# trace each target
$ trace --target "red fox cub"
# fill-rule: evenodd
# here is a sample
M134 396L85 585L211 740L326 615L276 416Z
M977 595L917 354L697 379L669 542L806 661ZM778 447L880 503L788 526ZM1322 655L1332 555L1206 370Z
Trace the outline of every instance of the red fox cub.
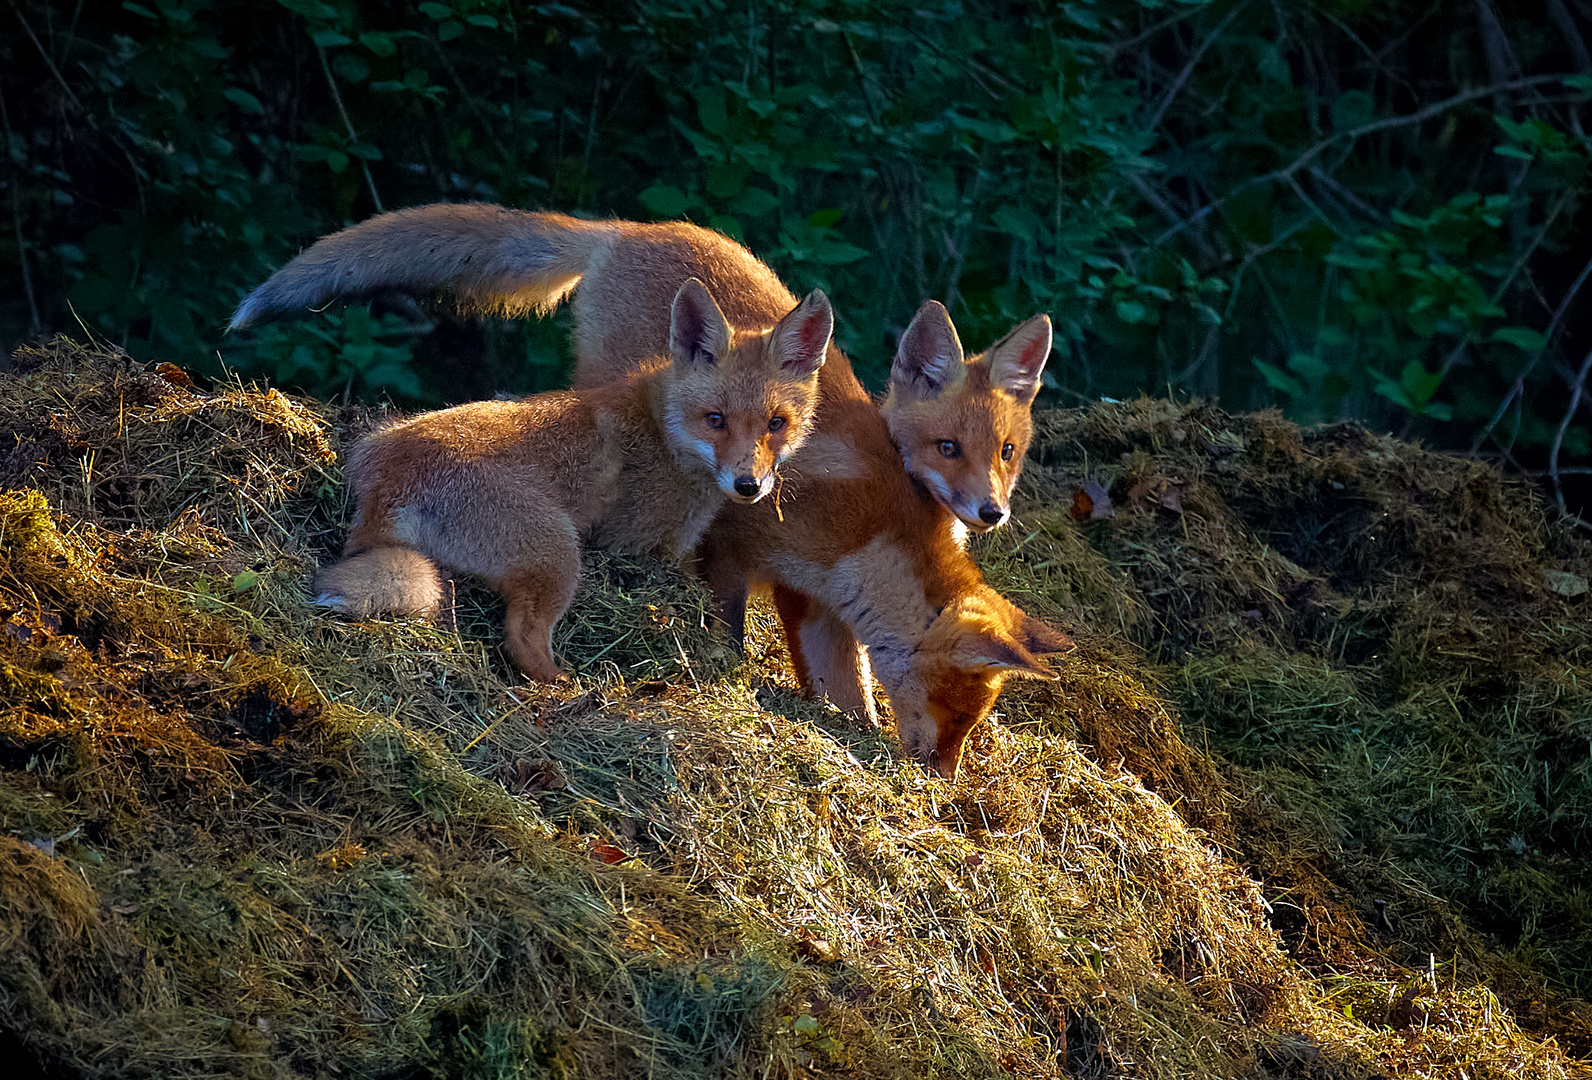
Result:
M318 576L316 603L358 616L433 608L442 596L437 564L484 576L507 599L506 649L532 679L549 680L559 675L550 634L575 594L582 540L625 552L658 552L680 560L692 551L725 500L753 503L773 489L776 467L797 450L811 425L817 398L817 372L826 358L833 317L825 294L816 291L761 333L733 330L700 280L686 279L671 304L667 359L650 355L637 372L598 388L536 395L522 400L478 402L420 415L367 436L349 451L346 472L358 506L343 558ZM316 254L318 245L283 269L244 303L234 326L262 312L254 298L301 273L299 261Z
M1041 373L1053 345L1049 316L1037 315L1016 327L984 353L964 362L962 347L946 308L931 299L922 306L901 338L893 365L888 393L881 409L908 471L971 530L981 533L1002 525L1010 518L1010 501L1031 437L1030 408L1040 386Z
M771 585L803 687L872 720L871 675L875 670L890 699L903 745L927 766L954 779L967 734L987 715L1006 676L1050 677L1038 657L1072 647L1066 636L1030 618L988 587L955 536L955 520L945 508L919 494L892 443L890 429L838 350L832 348L818 375L819 398L812 433L782 470L788 481L778 504L727 505L699 547L706 575L733 630L739 633L749 586ZM425 206L380 216L319 242L244 301L234 324L288 308L319 306L337 297L391 290L450 295L465 309L513 314L549 310L574 290L577 393L599 391L643 368L653 344L669 332L670 302L678 283L695 276L709 287L730 325L744 332L774 325L796 302L774 274L744 248L717 233L684 223L597 222L478 204Z

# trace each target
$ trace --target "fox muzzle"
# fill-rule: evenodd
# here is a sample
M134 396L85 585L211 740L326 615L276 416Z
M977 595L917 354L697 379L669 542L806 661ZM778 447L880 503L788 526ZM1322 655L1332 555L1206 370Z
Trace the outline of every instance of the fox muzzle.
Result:
M773 490L775 479L772 469L760 477L750 473L733 473L722 469L718 475L718 487L735 501L748 504L756 502Z

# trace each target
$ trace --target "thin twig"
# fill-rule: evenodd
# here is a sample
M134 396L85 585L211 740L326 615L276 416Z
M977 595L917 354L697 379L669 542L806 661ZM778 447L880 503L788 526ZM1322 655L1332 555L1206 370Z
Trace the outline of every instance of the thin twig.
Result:
M1492 433L1507 411L1514 399L1523 395L1525 380L1549 345L1571 303L1592 272L1592 260L1589 260L1568 290L1553 314L1546 332L1543 345L1535 351L1516 379L1514 385L1499 405L1491 418L1474 440L1470 452L1474 454Z
M33 287L23 230L19 194L21 186L19 169L13 164L11 169L12 177L10 181L12 214L22 281L29 312L29 335L36 338L42 333L42 324ZM0 122L3 126L8 150L7 158L9 163L9 148L13 141L8 111L3 94L0 94Z
M1136 46L1162 31L1198 14L1200 8L1190 8L1181 14L1175 15L1154 24L1133 37L1117 43L1099 43L1096 47L1102 49L1108 58L1112 58L1117 54Z
M1291 178L1329 148L1344 140L1355 141L1367 135L1389 129L1421 123L1460 105L1507 90L1524 89L1552 82L1561 82L1569 76L1558 74L1521 79L1463 92L1404 116L1387 118L1335 134L1315 144L1286 166L1238 184L1225 195L1203 208L1193 216L1168 230L1156 239L1155 244L1160 245L1219 208L1227 201L1241 192L1263 184Z
M1592 524L1569 510L1565 500L1558 461L1565 434L1580 406L1586 391L1586 380L1592 369L1592 352L1588 352L1574 380L1572 396L1557 430L1550 451L1548 472L1553 486L1558 507L1564 518L1581 527L1592 529Z
M1248 0L1241 0L1222 20L1209 35L1201 41L1163 97L1146 125L1146 129L1153 131L1160 123L1166 112L1191 75L1199 60L1227 27L1248 4Z
M86 112L82 104L64 78L27 21L15 0L10 0L11 7L32 42L57 82L59 83L69 99L79 112Z
M324 47L317 43L316 48L318 58L335 104L344 122L351 144L357 146L360 142L350 117L345 107L326 57ZM374 184L367 160L356 154L358 158L377 213L385 213L381 198Z

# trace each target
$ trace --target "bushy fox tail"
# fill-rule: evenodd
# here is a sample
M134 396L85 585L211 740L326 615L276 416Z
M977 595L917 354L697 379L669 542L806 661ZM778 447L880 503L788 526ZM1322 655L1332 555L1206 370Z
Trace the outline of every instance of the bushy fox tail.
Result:
M260 318L299 309L324 307L329 301L392 290L447 297L464 312L515 315L549 311L568 295L594 260L619 235L616 225L579 219L556 213L519 211L489 204L431 204L383 214L318 240L243 299L231 321L230 329L242 328Z
M422 554L407 548L391 547L374 549L345 558L321 571L316 580L314 604L361 618L384 612L405 613L434 611L440 604L443 593L441 577L436 566Z

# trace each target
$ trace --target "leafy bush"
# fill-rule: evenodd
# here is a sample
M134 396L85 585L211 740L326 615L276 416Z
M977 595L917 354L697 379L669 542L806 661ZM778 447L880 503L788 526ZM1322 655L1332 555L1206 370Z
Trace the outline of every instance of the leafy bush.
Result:
M569 356L558 324L467 324L411 305L229 336L222 329L235 301L310 239L383 209L440 200L480 199L599 215L693 219L746 241L799 291L821 285L838 299L841 342L877 385L904 322L927 296L947 301L972 348L1039 309L1058 321L1052 388L1073 399L1150 390L1218 395L1237 408L1279 401L1301 420L1353 415L1539 466L1589 454L1577 394L1586 226L1579 212L1589 156L1580 116L1591 85L1585 6L1560 0L1538 6L1222 0L1106 0L1018 5L987 0L915 10L844 0L632 0L626 3L161 0L112 6L18 0L0 50L12 228L4 230L0 330L7 342L78 323L139 353L213 371L220 362L324 394L380 395L421 403L558 385Z

